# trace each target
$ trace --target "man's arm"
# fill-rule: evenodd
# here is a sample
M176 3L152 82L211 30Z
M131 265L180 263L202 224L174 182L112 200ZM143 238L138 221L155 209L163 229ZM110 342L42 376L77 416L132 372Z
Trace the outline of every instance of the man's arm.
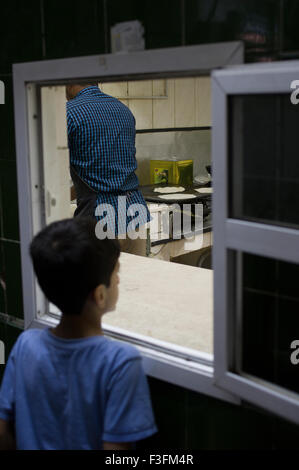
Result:
M119 442L115 443L111 442L103 442L103 450L132 450L133 448L133 443L130 443L124 442L123 443Z
M15 435L14 429L13 422L0 419L0 450L16 450L16 446Z

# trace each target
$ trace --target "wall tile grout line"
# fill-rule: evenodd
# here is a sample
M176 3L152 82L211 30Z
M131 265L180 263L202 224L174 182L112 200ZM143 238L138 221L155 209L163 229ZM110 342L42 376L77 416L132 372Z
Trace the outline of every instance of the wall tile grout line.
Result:
M19 328L24 329L24 320L21 319L17 317L13 316L0 312L0 323L5 325L7 324L11 326Z
M0 241L4 242L8 242L15 243L19 245L20 245L21 242L18 240L8 239L4 237L0 237Z

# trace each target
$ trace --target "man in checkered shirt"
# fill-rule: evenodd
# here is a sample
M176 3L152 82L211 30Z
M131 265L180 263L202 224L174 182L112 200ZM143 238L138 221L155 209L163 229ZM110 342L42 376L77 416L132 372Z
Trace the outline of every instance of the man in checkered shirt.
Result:
M135 141L135 119L129 108L115 98L104 93L99 89L96 83L92 83L85 85L70 85L66 86L68 142L70 157L70 170L77 198L77 207L74 216L82 215L96 217L107 228L111 236L111 231L120 238L134 229L137 221L137 227L142 228L150 221L150 217L145 200L138 188L139 183L135 171L137 167Z

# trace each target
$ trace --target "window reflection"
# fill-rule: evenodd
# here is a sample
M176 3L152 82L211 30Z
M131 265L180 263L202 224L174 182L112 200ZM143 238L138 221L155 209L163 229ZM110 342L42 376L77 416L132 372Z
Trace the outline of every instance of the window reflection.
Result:
M196 44L236 40L240 40L244 41L246 62L250 62L274 60L277 56L278 48L279 2L268 0L263 1L253 0L240 1L238 0L191 0L186 3L187 31L187 44Z

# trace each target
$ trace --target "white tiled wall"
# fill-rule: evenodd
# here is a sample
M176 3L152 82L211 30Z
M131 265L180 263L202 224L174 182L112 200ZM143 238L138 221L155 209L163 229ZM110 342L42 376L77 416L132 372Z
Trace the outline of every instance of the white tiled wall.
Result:
M211 126L211 102L210 81L209 77L192 78L148 80L112 83L103 83L99 85L103 92L109 94L118 98L132 110L136 120L136 129L154 129L184 127L202 127Z
M70 207L70 187L69 158L67 144L66 119L65 106L66 101L65 94L65 87L42 87L42 123L43 145L43 156L44 182L46 218L47 223L67 217L71 216Z

